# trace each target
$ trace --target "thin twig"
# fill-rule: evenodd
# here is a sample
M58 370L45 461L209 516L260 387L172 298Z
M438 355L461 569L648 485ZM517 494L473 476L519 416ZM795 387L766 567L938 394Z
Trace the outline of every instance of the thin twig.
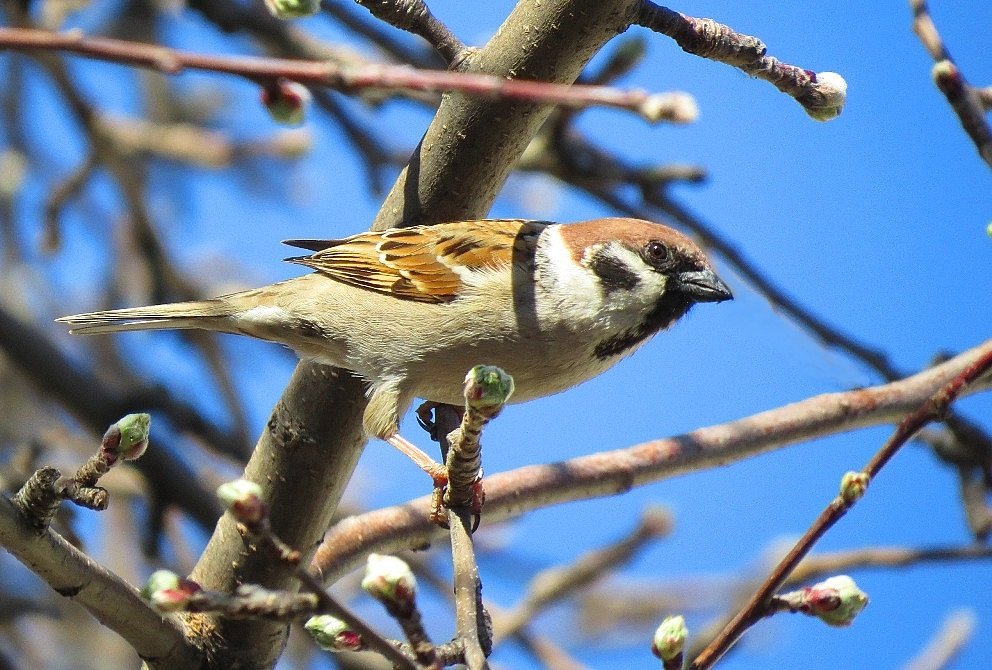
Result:
M928 563L983 560L992 559L992 547L980 545L962 546L912 548L902 547L873 547L817 554L806 557L791 573L785 583L790 586L805 583L824 576L862 569L884 569L915 566Z
M61 235L59 221L61 213L67 202L78 195L89 180L97 164L96 155L91 151L80 165L75 168L72 172L53 188L45 202L43 219L44 235L42 244L45 251L50 252L58 250L61 245Z
M440 66L442 62L438 55L420 43L416 48L397 38L395 33L377 22L359 18L352 8L355 0L328 0L322 3L322 9L349 30L363 37L397 61L425 69Z
M767 81L795 99L813 119L824 121L840 115L846 96L846 84L840 75L830 72L817 72L784 63L766 54L767 49L760 39L739 33L710 19L690 17L647 0L643 0L637 23L650 29L673 38L684 51L701 57L731 65L753 77Z
M418 670L413 661L327 592L320 583L305 567L301 566L299 552L284 543L274 534L267 515L255 524L246 524L249 533L268 547L283 563L292 568L294 574L303 586L317 598L317 611L335 616L346 623L361 636L369 648L381 654L397 668L408 670Z
M419 36L426 40L448 65L455 65L464 58L466 47L448 27L434 16L423 0L356 0L357 4L366 8L377 18L395 27Z
M136 409L143 410L148 407L135 406L133 397L128 395L130 390L140 393L140 389L127 389L108 386L91 373L78 368L38 330L17 320L0 305L0 347L12 362L22 368L34 383L64 406L91 430L98 433L122 415ZM204 528L213 527L220 510L213 497L203 489L196 472L181 459L164 438L158 438L162 448L152 450L135 465L148 479L157 498L179 506Z
M970 641L977 625L976 615L972 610L962 609L951 613L946 617L941 626L923 649L913 659L903 666L902 670L943 670L950 667L965 645Z
M935 61L932 73L935 85L943 93L957 116L963 128L974 144L983 160L992 168L992 129L984 116L988 108L985 94L968 83L956 65L943 42L929 12L926 0L910 0L910 6L913 13L913 30Z
M157 45L97 37L87 37L74 33L53 33L36 29L0 27L0 49L58 51L75 53L84 57L125 64L174 75L187 70L199 70L236 75L264 86L281 78L313 86L325 86L345 91L367 89L429 91L433 92L456 91L488 99L550 104L578 108L599 105L632 111L651 122L687 123L695 120L697 110L691 97L683 93L649 93L637 90L624 91L609 87L567 85L505 78L480 74L431 70L419 70L406 66L376 64L344 68L334 63L272 58L220 56L171 49Z
M471 511L464 507L457 510L450 510L448 517L454 573L454 587L456 611L456 635L464 645L464 662L470 670L483 670L489 668L487 657L492 647L492 641L488 615L484 608L481 597L482 586L474 551L471 532Z
M827 506L802 537L776 567L736 616L690 665L691 670L706 670L719 660L750 626L765 615L765 609L770 599L786 580L789 575L823 535L844 516L861 495L846 495L842 493ZM872 458L860 473L869 483L907 441L926 424L942 417L950 406L967 387L992 367L992 351L987 351L956 375L899 424L893 434Z

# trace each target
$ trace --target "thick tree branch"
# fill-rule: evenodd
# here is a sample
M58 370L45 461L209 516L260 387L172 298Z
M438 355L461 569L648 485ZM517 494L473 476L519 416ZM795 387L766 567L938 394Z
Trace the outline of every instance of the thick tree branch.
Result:
M140 597L136 589L73 546L57 533L49 529L40 531L20 516L10 501L0 496L0 544L62 596L69 598L81 605L103 624L123 637L145 661L155 668L197 668L202 661L199 652L189 644L176 618L164 618L148 606Z

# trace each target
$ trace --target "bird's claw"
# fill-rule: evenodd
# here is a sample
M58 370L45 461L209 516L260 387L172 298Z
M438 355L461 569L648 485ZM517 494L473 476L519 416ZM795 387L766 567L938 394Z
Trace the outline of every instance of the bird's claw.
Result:
M442 481L432 475L434 479L434 488L432 494L431 508L429 518L432 523L446 529L450 528L447 502L445 502L448 484L446 472ZM481 512L485 502L485 494L481 469L478 477L471 486L471 493L470 510L472 514L472 524L469 532L474 533L481 524Z

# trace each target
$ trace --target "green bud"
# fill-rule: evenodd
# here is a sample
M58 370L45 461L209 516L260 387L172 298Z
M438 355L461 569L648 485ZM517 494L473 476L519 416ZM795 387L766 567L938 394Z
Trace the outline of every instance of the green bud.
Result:
M465 379L464 396L468 406L476 409L497 407L506 403L514 392L514 382L512 377L500 368L495 366L477 365L468 372Z
M150 600L152 593L162 590L179 588L181 578L175 573L164 569L160 569L152 573L141 590L141 596L146 600Z
M343 621L330 615L317 615L307 620L304 627L321 648L328 651L361 651L365 646L361 635L353 630Z
M164 613L183 611L194 594L201 591L201 587L195 582L180 577L176 574L167 570L158 570L151 575L141 591L141 596L148 601L155 610Z
M838 575L830 578L811 587L804 589L805 599L809 607L809 613L816 616L829 625L841 627L850 625L858 614L865 608L869 601L868 597L857 585L852 578L846 575Z
M688 633L683 615L666 617L656 630L653 637L652 646L652 653L664 661L670 661L683 652Z
M310 91L300 83L284 79L280 79L273 84L264 88L261 95L262 101L273 120L281 124L293 126L301 125L305 121L306 111L311 99Z
M865 493L870 482L870 478L868 474L864 472L849 471L843 475L840 487L840 495L847 504L852 504L858 501Z
M372 553L368 556L365 575L361 583L362 588L373 597L383 603L413 606L416 589L416 579L410 567L402 560L393 556Z
M150 428L150 415L146 413L137 413L124 416L109 428L103 437L100 448L114 460L118 457L128 460L136 460L147 450Z
M261 520L265 513L265 508L262 498L263 492L261 486L248 480L240 479L222 484L216 489L216 495L224 506L240 521L247 524L256 523Z

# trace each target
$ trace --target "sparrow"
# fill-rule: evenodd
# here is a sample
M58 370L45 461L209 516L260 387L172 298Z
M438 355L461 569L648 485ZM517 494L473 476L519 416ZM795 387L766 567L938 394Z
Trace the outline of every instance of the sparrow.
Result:
M523 220L472 220L361 233L335 240L297 239L284 242L313 253L285 259L315 272L275 284L206 300L86 313L58 318L75 334L97 334L137 330L198 329L241 334L288 345L301 357L353 371L367 381L369 400L362 419L366 433L391 443L428 470L427 465L411 453L411 444L399 435L399 420L415 398L461 406L466 371L480 363L499 366L512 375L516 387L510 402L521 402L563 391L600 374L681 318L697 303L730 301L733 295L692 240L667 226L631 218L604 218L568 224Z

